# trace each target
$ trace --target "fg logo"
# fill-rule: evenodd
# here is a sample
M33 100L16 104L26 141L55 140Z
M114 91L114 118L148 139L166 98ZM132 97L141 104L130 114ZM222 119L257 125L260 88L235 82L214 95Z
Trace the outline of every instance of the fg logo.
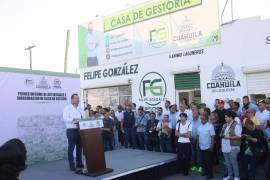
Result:
M140 83L140 98L141 96L140 101L142 101L149 105L156 105L160 103L163 98L164 100L166 93L167 89L165 79L159 73L155 72L149 72L143 77Z
M143 83L143 96L146 96L146 91L148 91L154 96L162 96L163 92L163 87L156 84L160 84L158 83L162 82L162 79L153 79L155 80L150 81L152 80L144 80Z
M159 48L163 46L167 43L169 36L168 32L169 32L167 27L165 23L161 22L157 22L150 27L149 32L149 45L155 48Z

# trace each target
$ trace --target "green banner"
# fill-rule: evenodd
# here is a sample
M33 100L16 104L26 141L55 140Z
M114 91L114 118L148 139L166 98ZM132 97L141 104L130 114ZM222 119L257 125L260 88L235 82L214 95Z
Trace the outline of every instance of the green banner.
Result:
M202 4L202 0L157 0L147 4L134 8L124 12L119 13L119 14L107 17L105 17L104 22L104 32L106 32L129 25L147 20L157 17L176 12L185 9L200 5Z

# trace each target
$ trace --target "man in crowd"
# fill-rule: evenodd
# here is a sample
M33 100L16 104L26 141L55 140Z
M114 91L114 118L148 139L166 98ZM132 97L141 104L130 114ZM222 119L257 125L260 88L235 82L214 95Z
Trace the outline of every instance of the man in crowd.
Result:
M165 114L163 112L163 108L162 107L158 107L157 110L157 112L156 119L159 120L160 123L162 121Z
M243 125L245 125L246 120L249 120L247 119L251 120L256 128L257 129L261 128L260 127L260 122L256 116L255 117L256 110L254 108L250 108L246 110L246 117L243 121Z
M113 150L113 121L110 117L110 113L109 109L105 108L104 109L104 114L103 123L104 127L102 129L103 132L102 133L104 147L104 151L109 151Z
M157 126L159 122L160 121L156 119L156 115L153 111L151 114L150 112L150 118L147 123L146 131L147 137L147 150L151 151L155 150L154 151L158 152L160 151L160 147L158 135Z
M124 117L124 113L122 105L118 105L117 111L115 113L116 118L117 118L120 123L122 122ZM124 135L121 130L121 127L118 132L118 139L120 140L121 144L122 147L124 143Z
M215 99L214 105L214 109L218 109L219 102L220 100L219 99Z
M256 158L258 158L259 154L258 150L262 145L264 141L263 133L255 127L253 121L249 119L247 119L245 123L245 127L242 132L242 141L240 149L240 156L241 160L240 161L242 172L241 179L255 180L256 172Z
M201 152L201 156L202 164L204 172L202 175L207 176L206 178L208 179L212 179L213 177L212 157L212 153L214 142L215 131L213 125L208 122L208 114L205 112L202 113L201 118L202 123L198 128L198 133L199 145Z
M270 112L266 109L266 105L265 100L261 100L260 102L259 100L259 109L256 113L255 115L256 117L260 122L260 129L264 129L266 125L266 123L269 119L270 121Z
M170 113L170 109L171 103L169 100L166 100L165 103L164 112L165 114L169 114Z
M132 110L132 105L130 104L128 104L124 113L123 120L121 123L122 134L123 132L125 137L125 143L124 141L125 147L126 148L130 147L128 146L131 145L132 145L134 149L136 146L136 138L134 132L133 134L133 129L135 125L135 114Z
M65 123L66 127L66 131L68 142L68 154L69 166L71 171L75 171L77 166L78 170L79 169L83 168L82 157L82 147L81 143L80 136L76 120L85 118L85 114L83 110L79 105L80 99L78 95L79 94L73 94L71 97L71 104L67 105L64 110L63 115L63 119ZM73 152L75 148L76 146L76 168L75 166Z
M191 121L192 117L192 111L190 109L186 109L188 108L186 104L182 102L179 104L179 114L184 113L186 113L188 117L188 121Z
M141 105L138 109L138 116L136 118L135 125L138 138L139 142L139 147L142 151L143 150L145 149L146 137L146 126L149 118L147 114L145 112L143 107Z
M243 107L242 111L244 112L246 110L250 108L255 109L255 111L258 111L258 109L257 105L254 104L250 102L249 97L247 96L243 96L243 100L242 98L243 102Z
M228 110L227 111L224 107L225 102L223 100L219 100L218 103L218 108L214 110L214 114L215 112L218 116L218 123L217 121L219 128L218 126L219 132L218 132L219 134L221 130L223 125L225 124L225 115L227 114Z
M192 166L191 171L196 172L202 173L202 170L200 160L200 154L198 142L197 135L198 137L198 131L197 133L198 128L201 124L201 120L199 115L199 111L196 109L194 109L193 112L192 121L191 119L192 131L191 145L192 153Z
M240 109L240 105L239 102L235 101L232 103L232 105L231 110L236 113L237 117L240 118L242 118L240 117L244 114L243 113Z
M172 152L176 152L176 144L175 131L176 125L179 119L179 114L176 110L176 106L175 104L170 106L169 121L171 123L172 127L171 136Z

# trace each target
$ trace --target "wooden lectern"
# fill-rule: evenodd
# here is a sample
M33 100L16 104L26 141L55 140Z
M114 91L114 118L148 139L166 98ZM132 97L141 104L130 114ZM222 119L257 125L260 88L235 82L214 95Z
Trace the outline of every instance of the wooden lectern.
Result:
M103 145L102 132L101 128L103 127L103 121L101 120L92 120L82 119L80 120L79 121L79 126L80 134L83 150L85 156L87 169L80 172L78 173L83 175L92 176L96 176L108 173L113 171L112 169L106 168L106 165L104 151Z

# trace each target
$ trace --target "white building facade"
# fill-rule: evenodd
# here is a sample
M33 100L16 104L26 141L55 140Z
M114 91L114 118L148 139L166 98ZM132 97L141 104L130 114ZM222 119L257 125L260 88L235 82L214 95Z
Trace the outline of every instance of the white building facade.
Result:
M227 100L230 99L241 101L243 95L248 95L254 100L270 97L270 20L262 20L258 17L254 17L235 21L221 26L221 43L217 45L166 53L113 63L109 63L82 69L80 78L81 86L81 90L85 104L90 104L94 106L101 105L107 107L109 106L115 108L119 104L125 105L130 102L143 106L149 111L153 110L157 107L163 107L165 100L169 100L177 105L182 98L186 98L189 102L206 103L211 109L216 98Z

